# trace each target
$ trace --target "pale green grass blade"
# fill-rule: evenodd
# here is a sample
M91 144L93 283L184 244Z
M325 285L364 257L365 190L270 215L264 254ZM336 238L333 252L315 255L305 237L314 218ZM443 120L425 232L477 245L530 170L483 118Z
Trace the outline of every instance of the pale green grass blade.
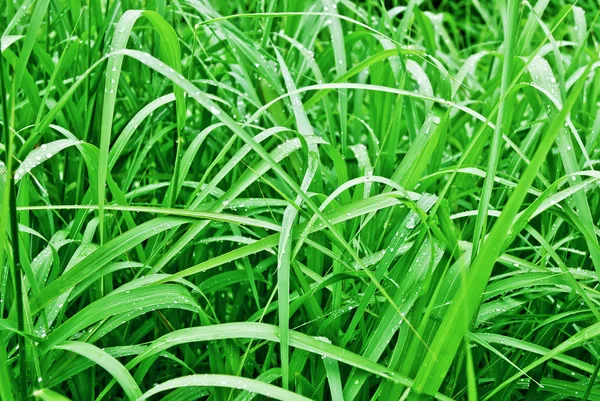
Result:
M70 399L54 391L47 389L41 389L33 391L33 396L40 399L44 401L70 401Z
M531 364L523 368L522 371L526 373L535 367L554 357L582 344L594 338L600 334L598 331L600 326L600 322L580 331L569 339L561 343L553 349L548 352ZM503 389L507 385L523 374L519 372L502 383L495 389L488 394L484 399L486 400L491 398L495 394Z
M173 346L190 342L205 341L232 338L252 338L278 342L279 338L277 327L260 323L229 323L211 327L200 327L180 330L166 335L152 344L145 352L134 359L126 366L133 366L154 354ZM354 366L374 374L380 375L388 379L408 386L412 386L412 381L378 364L358 355L323 341L301 333L290 331L290 345L329 358ZM435 398L449 401L451 399L438 393Z
M114 315L134 311L146 312L150 310L173 307L196 312L197 307L187 290L177 285L168 284L161 286L152 286L136 288L130 290L116 291L89 305L54 330L41 345L40 349L44 351L67 339L79 331L97 322Z
M49 0L40 0L37 1L31 17L29 28L25 37L23 47L16 68L16 72L14 80L14 85L16 88L20 88L21 82L27 69L26 67L35 43L36 37L41 26L50 2ZM26 2L18 11L23 12L27 10L28 5ZM9 31L10 26L6 28Z
M152 24L161 38L161 52L173 71L181 72L181 58L177 35L171 26L156 11L130 10L123 15L117 25L111 46L111 51L116 52L114 56L110 57L107 66L106 73L104 102L102 112L102 129L99 149L98 172L98 196L100 231L101 244L103 243L104 233L104 219L105 185L109 162L109 148L118 86L123 60L123 55L117 54L119 50L126 48L133 26L141 16L146 17ZM177 106L178 127L182 128L185 117L185 108L183 91L178 87L174 89Z
M547 61L537 56L530 65L529 70L533 78L535 84L545 91L543 101L545 103L548 116L551 119L555 119L562 106L559 87ZM566 173L571 175L579 171L580 167L575 152L575 146L571 138L572 134L576 139L585 156L586 149L569 119L567 119L557 138L557 142L559 151ZM580 216L581 221L586 227L588 232L593 232L593 221L588 202L583 193L577 192L574 196L574 201ZM600 278L600 254L598 251L598 242L595 236L586 235L586 239L590 244L590 255L597 273ZM574 174L568 184L575 185L580 182L577 176Z
M263 382L242 377L222 375L213 375L207 374L205 375L198 375L186 376L170 380L154 387L139 398L140 401L148 398L160 392L176 388L187 387L212 387L217 386L245 390L262 395L269 398L284 401L308 401L311 399Z
M431 395L437 391L448 370L463 336L467 332L469 323L479 304L479 299L489 279L494 262L502 251L504 247L502 240L510 231L513 220L525 197L526 190L534 179L556 137L563 126L570 112L584 85L585 80L579 80L563 107L546 132L540 145L499 218L496 222L485 242L479 254L474 260L461 290L454 300L441 325L431 346L432 354L428 354L415 380L414 390L418 393L423 393Z
M504 40L503 44L504 56L502 67L502 74L500 92L500 97L496 122L490 145L490 153L486 173L486 178L484 182L478 210L478 215L473 236L473 247L472 258L477 257L481 243L480 243L487 231L487 211L489 210L494 181L501 153L501 146L502 132L509 130L513 112L511 105L513 94L509 94L510 86L513 79L513 59L518 38L519 6L519 2L515 0L510 0L506 2L503 19L504 29Z
M80 143L80 141L73 139L63 139L40 145L42 146L33 150L28 154L19 166L15 173L15 181L17 182L37 166L48 160L64 149Z
M24 37L20 35L12 35L10 36L3 36L1 37L0 50L2 52L16 42L22 38Z
M293 204L286 207L282 221L282 227L278 247L278 262L277 266L278 278L279 322L279 330L281 337L281 355L283 388L287 390L289 383L289 368L288 364L289 356L289 309L290 269L292 250L291 234L302 198L298 196ZM308 147L308 157L306 163L306 170L300 188L301 192L306 193L316 173L319 162L319 151L316 143L307 141ZM315 135L303 108L299 95L295 94L290 96L298 130L303 137L309 138ZM288 92L294 92L296 88L285 62L279 53L277 53L278 61Z
M145 223L108 242L102 247L75 265L69 272L47 286L35 297L31 299L31 308L33 313L36 313L46 306L53 300L76 285L100 267L108 263L122 253L128 251L138 244L147 239L162 232L189 222L188 220L163 217L160 217Z
M95 346L84 342L67 342L53 347L56 349L73 352L92 360L97 364L109 372L120 384L130 400L135 400L140 398L142 394L136 382L124 366L106 352Z

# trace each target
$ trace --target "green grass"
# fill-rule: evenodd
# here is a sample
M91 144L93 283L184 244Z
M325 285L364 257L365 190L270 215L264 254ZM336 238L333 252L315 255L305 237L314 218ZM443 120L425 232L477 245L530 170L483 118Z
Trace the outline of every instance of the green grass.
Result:
M487 1L213 0L26 0L2 2L0 76L0 400L168 400L248 401L252 399L357 401L440 400L600 400L600 288L600 193L598 189L600 136L599 2L591 0Z

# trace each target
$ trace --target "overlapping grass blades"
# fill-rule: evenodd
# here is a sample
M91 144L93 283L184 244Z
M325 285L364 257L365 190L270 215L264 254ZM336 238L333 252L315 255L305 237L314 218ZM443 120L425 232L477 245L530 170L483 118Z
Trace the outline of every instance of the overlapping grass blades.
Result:
M595 1L430 1L384 2L368 0L248 1L176 0L172 2L30 0L3 4L0 76L1 111L0 216L0 399L85 400L139 399L241 401L272 398L283 400L469 400L600 399L598 338L600 319L599 174L600 116L598 62L599 8Z

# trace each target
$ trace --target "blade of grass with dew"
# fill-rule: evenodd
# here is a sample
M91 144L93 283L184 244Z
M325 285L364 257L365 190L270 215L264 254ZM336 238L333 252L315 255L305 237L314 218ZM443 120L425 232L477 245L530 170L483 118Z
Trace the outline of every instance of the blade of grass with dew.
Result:
M143 353L132 360L127 366L134 366L146 358L180 343L207 341L228 338L257 338L265 340L279 342L279 337L276 326L260 323L229 323L215 326L200 327L185 329L170 333L157 340ZM387 378L411 387L412 381L380 365L365 358L336 346L307 335L290 330L290 345L310 352L315 353ZM450 398L440 394L435 394L436 399L451 401Z
M142 395L141 391L133 378L121 363L99 348L91 344L83 342L66 342L52 347L55 349L76 353L94 361L98 365L108 371L120 384L130 400L138 400Z
M519 2L515 0L508 0L505 5L503 21L504 27L504 55L502 67L502 72L500 92L500 99L495 127L490 145L490 154L486 171L486 175L479 204L478 213L473 239L473 245L472 256L473 260L478 255L481 242L487 231L487 212L490 206L493 186L499 160L501 156L501 147L502 131L509 131L513 110L511 106L512 93L508 94L510 84L513 77L513 65L517 39L518 39L519 6Z
M33 396L40 399L44 401L70 401L70 399L54 391L47 389L41 389L33 391Z
M102 244L104 236L104 217L105 187L106 176L108 169L108 161L109 149L118 83L121 73L123 55L117 54L109 59L106 71L105 94L102 112L102 128L98 166L98 194L99 216L99 230ZM171 26L156 12L143 10L130 10L123 15L117 25L111 46L111 52L117 52L126 47L134 24L142 16L146 17L152 24L161 38L161 51L168 63L174 71L181 72L181 59L177 35ZM182 129L185 119L185 103L184 94L182 88L176 87L174 91L177 105L178 128Z
M170 380L154 387L139 398L139 400L144 400L162 391L176 388L192 386L212 387L219 386L241 389L253 392L274 399L285 401L311 401L308 398L260 381L235 376L217 375L206 374L204 375L198 375L186 376Z
M111 294L92 303L83 309L64 323L54 329L41 345L40 349L44 351L65 340L82 329L110 316L121 313L137 310L145 311L158 308L168 308L172 305L177 308L192 311L198 310L188 291L177 285L167 284L160 286L148 286ZM176 307L174 301L177 301Z
M288 345L289 339L288 333L289 327L289 309L290 269L292 244L290 240L292 228L298 213L297 209L302 199L298 196L295 201L295 205L289 205L285 210L282 222L282 229L279 240L278 249L278 261L277 266L279 309L279 315L281 342L282 380L284 389L288 389L289 377L289 367L288 363L289 357ZM307 141L308 147L308 157L306 163L306 171L300 187L301 191L306 192L315 176L319 161L319 151L316 144ZM291 96L292 106L299 132L304 137L312 137L314 133L302 106L300 98L297 94ZM277 57L287 90L292 92L296 90L295 86L286 64L281 56L277 51Z
M529 71L532 76L534 83L544 90L543 97L543 101L549 118L553 119L557 118L558 111L563 106L560 97L561 90L557 84L549 65L545 59L536 57L529 66ZM564 168L567 174L572 175L569 185L577 185L580 181L578 176L572 174L580 170L571 136L578 138L578 134L570 122L570 119L567 119L557 138L557 142ZM581 221L586 227L588 232L593 232L593 221L588 202L585 196L582 192L577 192L574 196L574 201ZM598 242L596 236L585 235L586 241L590 242L590 254L597 273L600 278L600 253L598 253ZM582 145L581 140L577 141ZM585 147L582 148L585 153Z
M191 222L189 220L173 218L161 217L147 222L108 242L102 247L75 265L70 271L48 285L35 297L31 299L31 308L33 313L37 312L48 305L51 301L70 289L98 268L104 265L141 242L159 233L180 225Z
M414 389L417 394L422 393L431 395L438 390L445 375L456 353L458 346L468 329L469 322L478 306L480 297L490 276L494 263L504 247L502 240L509 232L514 218L525 197L526 190L533 181L535 176L568 116L572 107L584 86L585 81L580 79L573 89L560 112L549 127L537 149L535 154L509 200L484 243L480 252L473 262L465 282L453 302L436 334L434 341L431 347L433 353L426 356L424 362L415 379ZM592 64L586 68L590 69Z

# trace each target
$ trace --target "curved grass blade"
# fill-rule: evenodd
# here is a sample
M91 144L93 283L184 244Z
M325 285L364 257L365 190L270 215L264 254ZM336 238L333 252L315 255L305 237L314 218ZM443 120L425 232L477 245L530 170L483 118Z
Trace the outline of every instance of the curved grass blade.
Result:
M83 342L66 342L62 344L54 346L54 349L69 351L83 356L91 360L109 372L121 386L130 400L136 400L143 396L137 384L125 367L114 358L104 351L94 345Z
M527 190L537 174L565 121L583 88L585 81L581 78L576 84L560 112L550 126L541 141L536 152L509 200L484 243L479 254L475 258L463 284L445 316L431 346L432 353L427 355L415 379L415 385L413 389L417 394L421 393L432 395L437 392L454 358L463 337L467 332L470 322L479 306L480 298L490 277L494 263L505 248L503 239L510 235L512 224L526 195ZM587 67L591 70L592 62Z
M48 389L44 388L45 389L34 390L33 394L34 397L39 398L44 401L71 401L70 399L58 393Z
M186 387L224 387L245 390L262 395L266 397L283 401L310 401L311 399L263 382L242 377L225 375L211 374L196 374L198 375L185 376L169 380L154 387L139 398L140 401L144 400L160 392L177 388Z
M147 239L162 232L182 225L190 222L190 220L178 218L160 217L142 224L130 230L108 242L97 250L71 268L70 270L44 288L40 293L33 297L30 301L31 312L35 314L48 305L62 294L68 291L81 282L95 271Z
M111 51L115 52L113 56L109 58L106 75L104 103L103 103L98 165L98 195L100 243L103 244L104 238L104 219L105 187L106 177L109 170L109 148L116 101L117 89L124 56L117 51L126 48L133 26L138 19L142 16L149 20L161 38L160 45L161 52L173 71L181 72L181 57L178 39L175 30L164 19L161 15L153 11L143 10L129 10L121 18L117 24L111 47ZM185 122L185 100L183 90L177 86L174 90L177 107L177 122L179 129L182 129Z

